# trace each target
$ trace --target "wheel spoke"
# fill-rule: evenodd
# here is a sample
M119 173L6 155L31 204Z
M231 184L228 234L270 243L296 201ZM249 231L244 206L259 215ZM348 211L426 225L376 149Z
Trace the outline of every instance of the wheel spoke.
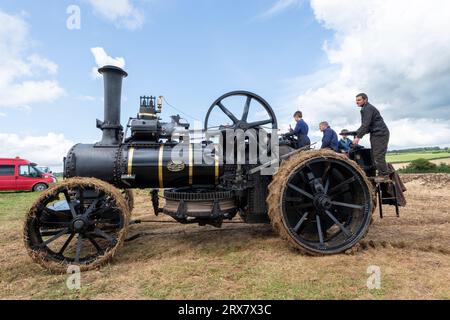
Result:
M101 208L96 211L92 211L89 215L90 216L94 215L97 216L103 216L103 215L108 213L112 210L113 210L112 208L108 207L104 207L102 208Z
M307 166L306 167L311 171L307 174L309 181L316 179L315 171L312 168L309 163L305 165Z
M271 118L266 120L258 121L250 123L248 125L249 128L254 128L260 126L266 125L267 124L271 124L272 122Z
M324 193L326 194L325 188L323 184L323 180L322 180L321 176L316 175L316 173L312 167L311 168L310 164L306 164L306 167L311 171L307 173L307 176L309 181L308 182L311 186L311 187L315 192L316 193Z
M222 103L223 102L220 102L217 104L222 111L232 120L234 124L238 123L239 121L230 110L225 107Z
M84 193L83 189L80 188L79 191L80 210L80 214L83 214L84 212Z
M50 236L54 236L58 234L64 230L67 230L67 228L63 228L65 229L48 230L48 229L43 230L42 229L40 233L42 237Z
M327 179L324 187L324 193L327 194L328 192L329 187L330 183L330 181L331 180Z
M63 255L64 252L74 237L75 235L73 232L68 238L61 248L59 252L58 253L59 255Z
M352 233L341 223L337 220L337 219L330 211L326 210L326 213L330 218L344 233L347 237L351 237L352 235Z
M307 197L311 199L314 199L314 197L309 193L290 183L289 182L288 187L289 187L294 190Z
M319 215L316 215L316 220L317 228L319 239L320 245L323 246L324 244L323 232L322 231L321 223Z
M61 228L65 228L69 227L70 223L71 222L41 222L41 226L42 230L41 232L41 236L48 236L52 235L51 232L53 232L52 229L56 229L56 231L59 231L63 229ZM49 233L44 235L43 232L49 232Z
M253 97L248 96L246 100L246 102L245 104L243 113L241 121L242 121L246 122L248 118L248 115L251 102L252 98Z
M113 230L115 230L121 227L121 224L119 223L103 223L99 222L99 223L104 231L106 228L108 231Z
M68 190L64 190L63 193L70 208L71 214L72 212L72 217L75 218L77 217L77 213L71 200L69 195Z
M104 238L110 242L114 245L117 242L116 239L106 233L102 230L98 228L95 228L94 233L95 231L95 234L103 238Z
M88 208L85 213L88 215L91 215L94 211L96 206L100 200L99 198L98 198L94 200Z
M365 206L352 204L344 203L340 202L332 201L332 204L336 206L345 207L349 208L362 210L364 207Z
M329 180L329 176L331 165L332 164L328 163L327 162L326 167L322 176L322 182L327 181Z
M331 189L330 188L329 194L330 196L335 195L335 192L339 190L344 186L354 182L356 180L354 176L344 181Z
M39 246L44 247L50 243L56 240L62 236L68 233L69 229L67 228L66 228L62 230L57 234L43 242L43 243Z
M96 249L98 252L99 253L103 253L104 251L100 246L95 240L92 236L88 236L88 239Z
M76 250L75 263L79 263L81 253L82 241L82 235L80 234L78 234L77 245Z
M309 213L307 211L302 217L295 227L294 228L293 230L297 233L302 225L306 219Z

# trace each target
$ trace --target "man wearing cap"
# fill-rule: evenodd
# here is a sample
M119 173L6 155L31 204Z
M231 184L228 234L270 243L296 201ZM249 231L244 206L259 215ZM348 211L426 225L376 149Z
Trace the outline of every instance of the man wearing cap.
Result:
M348 138L349 131L347 129L343 129L341 133L342 138L339 141L338 150L342 153L348 154L349 153L352 142L352 140Z
M362 122L361 126L357 131L357 135L352 144L358 145L360 141L366 134L370 134L370 139L373 157L378 173L375 182L389 182L389 172L385 157L387 152L390 135L389 129L385 123L383 118L378 110L368 102L368 97L365 93L361 93L356 96L356 105L361 108L361 116Z

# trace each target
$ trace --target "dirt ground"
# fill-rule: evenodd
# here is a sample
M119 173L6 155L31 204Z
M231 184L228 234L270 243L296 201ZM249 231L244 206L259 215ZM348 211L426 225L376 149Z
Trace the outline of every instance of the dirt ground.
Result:
M1 221L0 232L0 298L31 299L304 299L450 299L450 175L416 175L404 176L407 188L408 207L402 209L400 219L396 218L393 208L386 208L384 220L377 217L368 235L356 252L327 257L316 257L304 256L293 250L273 232L269 225L226 224L222 229L164 223L147 223L131 227L130 235L140 232L147 233L142 237L126 243L112 263L99 270L81 273L81 289L73 291L66 287L66 275L53 275L32 263L23 246L21 233L23 212L11 215ZM170 221L167 217L155 217L152 213L148 194L144 191L137 191L133 218ZM381 271L381 288L369 290L367 286L369 266L378 266Z

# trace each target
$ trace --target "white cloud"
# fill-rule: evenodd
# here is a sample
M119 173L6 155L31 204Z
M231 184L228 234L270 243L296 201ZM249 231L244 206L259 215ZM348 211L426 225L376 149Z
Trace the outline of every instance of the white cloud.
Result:
M442 0L431 1L411 0L344 0L340 1L324 0L311 0L311 5L317 20L336 33L331 41L323 44L329 63L327 76L321 69L315 74L293 80L293 85L300 94L294 102L305 110L305 115L313 126L321 120L329 120L336 129L356 129L360 122L360 116L354 102L355 95L360 92L367 92L372 103L380 109L391 130L391 147L396 148L423 145L448 144L450 140L450 127L448 123L450 116L450 91L448 85L450 78L450 22L448 16L450 9L450 1Z
M271 8L270 8L261 15L261 17L268 17L273 16L282 12L290 8L299 6L302 4L303 0L277 0L272 6Z
M49 102L53 101L61 95L62 91L57 82L53 81L25 81L15 84L10 84L8 87L8 91L3 94L0 94L0 104L4 106L26 106L31 103L40 102Z
M58 65L51 61L36 54L33 54L26 58L31 64L41 71L46 72L52 75L54 75L58 73Z
M54 77L58 71L58 66L53 62L35 53L30 53L32 40L28 35L29 28L22 17L10 15L0 10L0 107L16 107L29 108L30 104L42 102L52 102L64 94L64 90L61 88L56 80L46 77Z
M93 54L97 67L93 67L91 71L92 76L95 78L99 78L101 77L99 73L98 72L98 68L100 68L106 65L110 65L118 67L124 69L125 65L125 59L122 57L118 57L114 58L108 55L105 50L101 47L94 47L96 48L91 48L91 53Z
M394 146L420 146L424 147L429 146L434 146L438 144L447 145L450 143L450 127L444 122L438 120L426 119L400 119L398 120L391 120L391 144Z
M61 171L63 157L67 155L68 150L72 147L74 143L66 138L63 134L57 134L51 132L44 136L24 136L16 134L0 133L0 144L2 147L2 157L14 157L18 156L25 159L35 162L41 165L46 165L51 167L55 170Z
M134 30L139 29L143 26L145 19L143 14L136 8L134 6L130 0L88 0L92 6L95 12L104 18L114 23L117 28L125 28L130 30Z

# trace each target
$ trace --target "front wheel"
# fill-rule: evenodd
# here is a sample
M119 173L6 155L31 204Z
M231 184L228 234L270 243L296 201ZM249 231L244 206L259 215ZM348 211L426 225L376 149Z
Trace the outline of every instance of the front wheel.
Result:
M40 183L36 184L33 188L33 192L41 192L47 189L49 187L45 184L43 183Z
M24 226L24 240L26 249L33 260L45 268L58 273L66 272L68 267L72 265L79 266L81 271L91 270L105 263L111 259L124 242L129 222L129 212L127 204L120 191L107 183L93 178L72 178L59 184L42 193L27 214Z
M267 201L271 222L276 231L294 247L306 253L314 255L329 255L343 252L353 247L365 236L368 230L374 208L372 187L366 176L356 163L341 156L331 151L304 151L283 162L269 187L269 194Z

